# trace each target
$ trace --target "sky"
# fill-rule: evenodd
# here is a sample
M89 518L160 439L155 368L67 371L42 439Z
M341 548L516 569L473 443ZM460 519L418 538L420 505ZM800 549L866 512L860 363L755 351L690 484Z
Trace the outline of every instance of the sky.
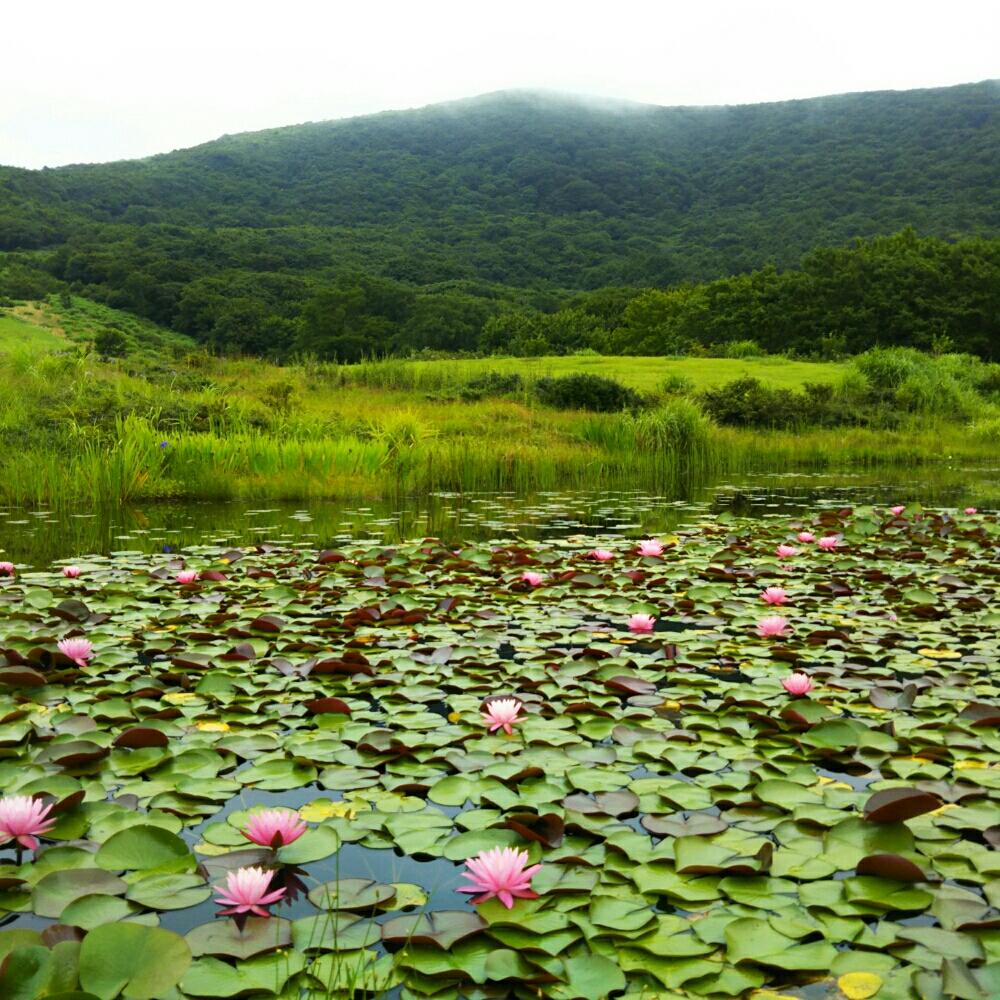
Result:
M0 164L35 167L139 157L197 144L230 133L413 107L509 88L537 88L667 105L743 104L866 90L907 89L1000 78L1000 3L995 0L794 0L489 0L126 0L37 0L4 4L0 66Z

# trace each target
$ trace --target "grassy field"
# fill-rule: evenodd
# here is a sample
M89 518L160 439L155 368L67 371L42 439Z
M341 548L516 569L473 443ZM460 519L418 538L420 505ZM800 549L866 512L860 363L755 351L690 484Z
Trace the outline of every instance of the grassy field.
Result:
M404 363L412 382L432 384L443 380L446 373L449 381L462 382L491 371L520 374L526 380L580 373L593 374L617 380L642 392L652 392L660 388L667 379L678 378L688 379L696 390L723 384L747 374L775 387L797 389L807 382L834 382L847 370L844 364L797 361L776 357L740 359L707 358L611 357L592 355L573 355L532 358L486 358L455 361L408 361ZM367 368L377 371L380 366L387 372L401 365L399 361L371 363Z
M65 339L50 328L17 316L0 314L0 351L6 351L22 349L53 350L65 349L68 345Z
M741 360L592 357L372 362L351 366L305 362L281 368L256 360L226 360L193 351L185 339L80 299L68 311L52 303L0 319L0 376L9 390L0 397L0 502L51 505L67 502L115 503L139 498L244 499L355 498L448 491L513 490L613 487L674 492L713 477L751 471L822 470L991 459L1000 444L1000 409L976 397L974 416L908 415L891 430L846 426L821 429L775 430L715 426L697 403L696 390L750 374L775 387L796 388L807 382L832 384L860 376L852 364L812 364L775 358ZM651 406L635 414L557 410L541 405L531 389L535 378L583 370L617 378L650 396ZM108 321L127 331L136 348L124 361L103 362L80 348ZM517 371L525 382L511 395L467 401L460 392L468 380L487 371ZM666 379L680 375L692 386L686 395L656 393Z

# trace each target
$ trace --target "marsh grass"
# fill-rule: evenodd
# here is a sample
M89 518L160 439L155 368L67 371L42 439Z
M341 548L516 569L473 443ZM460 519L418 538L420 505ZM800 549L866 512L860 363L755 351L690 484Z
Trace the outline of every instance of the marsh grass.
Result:
M737 472L860 468L994 457L1000 433L1000 414L943 364L922 367L920 359L876 358L883 379L893 391L908 387L915 411L902 413L894 430L843 427L792 432L717 427L688 394L654 392L662 384L706 385L747 371L776 385L864 378L857 368L771 359L501 358L433 362L379 361L347 367L306 361L287 369L252 360L225 360L201 354L140 374L119 362L102 362L80 348L50 354L22 342L0 345L0 375L7 390L0 398L0 502L47 506L84 502L99 506L141 499L273 500L374 498L448 491L538 491L577 488L630 488L678 494L714 477ZM556 411L539 405L530 388L535 378L582 368L650 390L651 406L635 413ZM470 379L495 370L522 374L522 386L503 396L463 401L457 393Z

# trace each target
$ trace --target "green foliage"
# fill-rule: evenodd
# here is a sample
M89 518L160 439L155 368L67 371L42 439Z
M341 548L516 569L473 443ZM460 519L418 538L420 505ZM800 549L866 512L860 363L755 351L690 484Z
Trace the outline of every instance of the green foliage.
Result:
M707 413L720 425L748 427L805 427L857 425L887 428L897 426L906 414L951 420L965 420L988 413L993 387L1000 381L1000 365L986 364L973 357L954 355L935 357L909 348L878 348L857 357L837 387L828 383L804 383L800 391L764 385L758 378L748 376L706 390L699 396Z
M535 384L536 395L543 404L558 409L580 409L598 412L616 412L641 407L642 397L634 390L612 379L590 374L540 378Z
M750 336L768 352L792 351L804 356L830 357L858 353L879 344L918 347L929 351L947 341L952 349L987 357L995 353L1000 333L1000 240L968 240L953 244L934 238L920 239L909 229L894 236L862 241L853 247L816 250L805 257L800 268L781 272L772 266L699 286L646 293L626 308L624 327L612 338L616 352L669 353L690 344L722 345L724 353Z
M460 397L467 401L471 401L489 397L509 395L520 391L523 387L523 380L520 374L515 372L505 373L490 371L482 375L471 378L460 391Z
M625 354L669 354L752 339L768 352L791 350L833 358L883 342L988 356L996 340L998 250L982 239L946 244L957 237L995 237L998 229L1000 112L993 83L942 89L854 95L732 108L599 107L568 99L513 92L413 111L246 134L139 161L32 171L0 168L0 252L0 296L32 300L67 289L180 331L219 351L283 359L298 353L341 362L432 349L551 355L586 349ZM820 251L908 227L938 240Z
M98 333L94 341L94 348L103 358L122 358L127 355L129 347L128 339L122 330L111 327L107 327Z

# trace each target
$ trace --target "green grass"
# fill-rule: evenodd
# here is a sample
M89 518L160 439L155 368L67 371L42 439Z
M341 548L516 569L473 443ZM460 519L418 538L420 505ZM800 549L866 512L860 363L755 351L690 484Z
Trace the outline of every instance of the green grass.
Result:
M342 378L346 383L431 391L453 388L487 372L518 373L529 383L543 377L580 373L593 374L614 379L642 392L654 392L669 378L685 378L698 390L725 383L745 375L752 376L775 388L800 389L805 382L835 382L847 371L846 364L793 361L778 357L739 359L702 358L631 357L585 355L531 358L483 358L479 359L415 361L388 360L341 367Z
M964 417L906 414L894 431L849 427L794 431L719 428L687 397L667 394L638 414L554 410L538 404L530 385L538 377L585 370L616 378L653 397L666 378L682 376L699 389L749 374L774 387L797 388L805 382L841 382L858 374L850 365L816 364L771 358L741 360L596 357L374 362L353 366L308 363L282 369L258 360L225 360L183 350L187 339L165 332L128 328L146 352L106 364L84 349L66 351L67 344L85 344L102 322L126 323L112 309L75 299L69 309L53 304L23 312L36 320L0 318L0 378L9 389L0 398L0 503L56 504L83 501L97 506L145 498L232 499L335 499L453 491L531 491L597 487L653 490L675 495L714 477L745 472L815 471L992 459L1000 436L998 409L969 394L976 407ZM526 385L512 396L464 402L457 392L468 379L487 371L520 372Z
M68 346L65 340L52 330L12 315L0 314L0 352L25 349L38 350L55 350L64 349Z

